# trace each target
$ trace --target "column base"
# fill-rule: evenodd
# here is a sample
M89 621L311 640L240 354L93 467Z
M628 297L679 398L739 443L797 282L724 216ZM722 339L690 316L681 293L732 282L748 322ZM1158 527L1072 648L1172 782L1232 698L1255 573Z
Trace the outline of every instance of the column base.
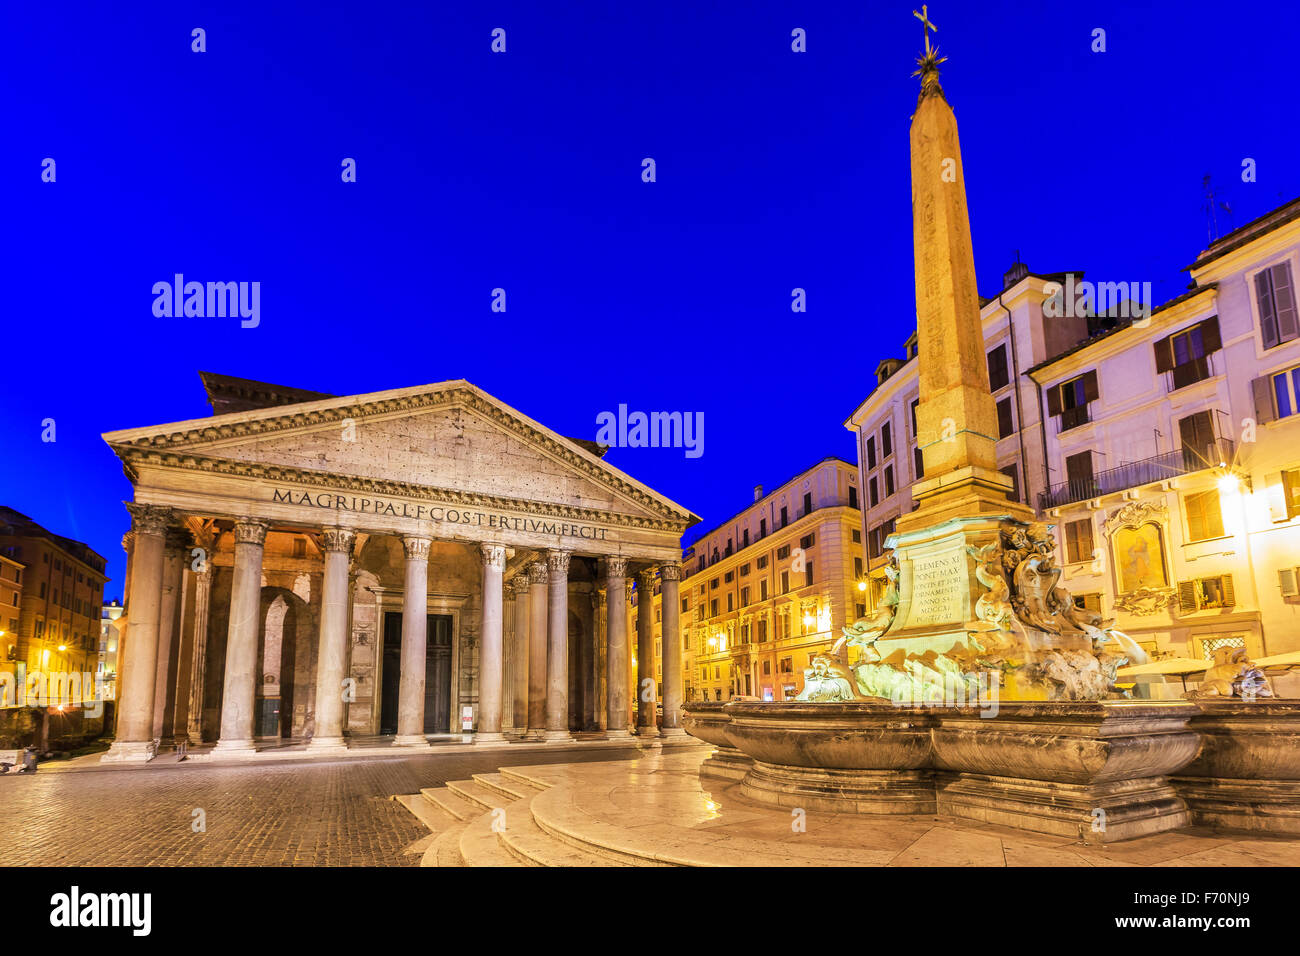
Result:
M306 752L316 754L343 754L348 752L342 736L336 737L314 737L309 741Z
M239 754L243 755L256 753L255 743L252 738L233 740L223 738L219 739L212 752L214 756L229 754Z
M574 739L568 730L546 730L543 735L542 739L547 742L566 741L570 741Z
M524 733L522 739L532 741L540 741L544 739L545 731L538 729L531 729Z
M651 739L658 738L660 735L657 727L637 727L636 736L641 739Z
M161 737L155 741L155 751L159 754L176 750L176 742L175 737Z
M499 732L488 732L480 731L475 734L474 739L474 744L495 743L499 743L507 741L507 737L505 733Z
M402 734L395 737L393 743L393 747L414 748L429 748L429 742L423 734ZM341 746L341 737L339 741Z
M626 729L619 729L617 730L606 730L605 733L607 739L615 740L616 739L632 739L632 734Z
M157 755L153 741L138 741L134 742L120 741L115 741L107 752L101 756L100 762L109 763L129 763L133 762L144 763L153 759Z
M685 736L686 734L685 730L680 727L664 727L659 730L662 737L676 737Z

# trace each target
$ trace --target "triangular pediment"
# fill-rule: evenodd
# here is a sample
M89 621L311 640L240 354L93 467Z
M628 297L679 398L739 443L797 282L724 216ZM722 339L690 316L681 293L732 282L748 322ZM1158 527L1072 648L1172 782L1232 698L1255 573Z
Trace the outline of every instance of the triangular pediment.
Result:
M293 404L152 427L109 432L103 436L130 469L139 462L245 474L257 473L301 480L324 479L435 491L452 497L501 502L522 501L567 510L622 515L684 529L699 518L598 458L579 443L554 432L463 380L413 388Z

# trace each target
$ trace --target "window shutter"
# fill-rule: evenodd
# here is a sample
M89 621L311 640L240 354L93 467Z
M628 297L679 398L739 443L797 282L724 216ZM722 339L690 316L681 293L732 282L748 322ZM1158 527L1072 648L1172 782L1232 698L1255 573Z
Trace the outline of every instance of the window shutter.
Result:
M1062 411L1062 406L1059 386L1052 386L1047 392L1049 416L1059 416Z
M1267 499L1271 521L1279 522L1288 520L1287 504L1285 498L1285 486L1280 472L1266 474L1265 482Z
M1089 402L1097 400L1098 396L1098 382L1096 370L1090 370L1084 374L1084 382L1085 400Z
M1295 597L1300 596L1300 583L1297 578L1297 569L1291 568L1279 569L1279 581L1282 597Z
M1067 563L1075 561L1075 557L1078 553L1078 522L1067 522L1065 526L1066 548Z
M1294 286L1292 280L1289 263L1282 263L1271 268L1279 341L1284 342L1300 336L1300 320L1297 316Z
M1255 275L1255 281L1257 302L1264 348L1269 349L1279 344L1277 333L1277 324L1275 320L1273 297L1270 279L1270 270L1265 269Z
M1225 607L1231 607L1235 606L1235 593L1232 576L1231 574L1225 574L1220 577L1221 585L1222 602Z
M1186 613L1192 613L1197 610L1196 589L1196 585L1194 581L1186 581L1178 583L1179 595L1179 601L1180 611Z
M1276 420L1275 399L1273 387L1272 376L1263 376L1252 380L1251 386L1255 413L1256 423L1260 425Z
M1156 369L1158 373L1162 373L1170 371L1174 367L1171 339L1167 337L1154 343L1154 347L1156 363Z
M1222 343L1219 318L1215 315L1201 323L1203 352L1207 355L1222 349Z

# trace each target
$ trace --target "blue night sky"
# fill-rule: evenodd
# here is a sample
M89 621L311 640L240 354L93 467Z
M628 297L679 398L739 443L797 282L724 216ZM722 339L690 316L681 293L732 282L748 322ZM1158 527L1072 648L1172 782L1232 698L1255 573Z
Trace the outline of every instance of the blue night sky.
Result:
M749 502L754 483L774 486L829 453L856 460L843 420L870 390L879 358L899 353L914 324L908 134L921 32L910 3L736 3L167 3L6 5L0 39L0 89L5 107L0 194L7 244L0 500L109 558L109 597L121 594L129 485L99 433L208 415L198 369L345 395L464 378L563 434L594 438L596 414L619 407L705 413L704 456L688 460L681 449L612 449L608 460L715 524ZM1086 270L1092 278L1152 282L1157 303L1185 289L1184 267L1208 241L1201 180L1208 172L1234 213L1218 217L1222 233L1300 194L1294 57L1300 26L1298 5L1097 2L1064 4L936 2L929 9L946 63L942 82L960 123L980 290L995 293L1017 249L1034 271ZM237 319L154 318L151 287L179 272L189 279L261 281L261 326L242 330ZM808 315L790 312L791 288L807 289ZM492 288L506 288L508 313L489 311ZM341 183L342 158L357 159L358 183ZM207 53L190 52L192 27L207 30ZM489 52L494 27L507 30L507 54ZM808 53L790 52L793 28L807 30ZM57 160L57 183L40 182L43 158ZM656 159L658 182L641 182L642 158ZM1241 182L1243 158L1257 160L1258 182ZM1107 53L1090 52L1095 27L1106 29ZM40 441L44 418L56 419L57 442Z

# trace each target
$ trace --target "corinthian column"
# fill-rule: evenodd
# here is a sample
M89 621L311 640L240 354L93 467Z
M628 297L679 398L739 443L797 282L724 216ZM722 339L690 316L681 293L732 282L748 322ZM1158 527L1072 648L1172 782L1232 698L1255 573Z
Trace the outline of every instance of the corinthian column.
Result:
M212 577L211 563L213 540L204 538L195 540L195 545L202 551L194 565L196 579L195 596L193 651L190 682L189 708L187 718L189 741L196 745L202 742L202 729L205 688L209 609Z
M214 752L252 753L255 749L253 738L263 552L268 524L255 520L241 520L235 524L234 570L229 619L220 736Z
M656 575L654 569L645 569L637 574L637 633L638 637L637 656L637 736L642 737L658 737L656 713L656 683L654 674L653 589Z
M393 745L407 747L428 747L428 741L425 735L425 708L428 598L427 575L431 539L415 536L404 536L403 541L405 560L397 731Z
M548 571L546 562L535 562L529 565L530 592L529 599L528 736L540 738L544 732L546 708L547 654L547 589Z
M165 536L164 553L164 569L160 606L154 707L153 712L153 736L157 740L159 752L175 749L175 733L174 726L181 632L180 615L185 551L189 538L182 528L169 528Z
M483 545L483 583L482 636L480 644L480 690L477 743L491 742L505 740L501 731L502 715L503 619L503 575L506 559L504 546Z
M308 746L309 751L337 752L346 750L342 736L344 715L344 683L347 668L348 588L351 553L356 533L346 529L324 529L321 534L321 544L325 553L315 703L315 732Z
M683 690L682 667L682 645L679 624L679 584L682 568L678 562L666 562L660 567L662 626L661 630L662 686L664 717L662 732L664 736L684 735L680 714Z
M606 735L610 738L630 737L627 727L629 709L628 704L628 667L626 580L627 561L620 557L611 557L606 560L607 655L607 698Z
M133 525L133 541L130 554L128 620L126 633L119 640L119 668L121 684L117 704L117 731L112 747L100 759L104 762L148 761L154 756L153 713L157 665L157 645L163 574L165 532L173 516L170 509L128 502Z
M526 733L528 725L529 634L529 577L526 570L520 570L511 580L511 587L514 598L513 665L513 690L514 730L520 733Z
M549 580L549 621L548 625L549 645L549 656L546 674L547 689L546 700L546 740L562 740L571 739L568 722L568 571L571 554L567 551L549 551L547 555Z

